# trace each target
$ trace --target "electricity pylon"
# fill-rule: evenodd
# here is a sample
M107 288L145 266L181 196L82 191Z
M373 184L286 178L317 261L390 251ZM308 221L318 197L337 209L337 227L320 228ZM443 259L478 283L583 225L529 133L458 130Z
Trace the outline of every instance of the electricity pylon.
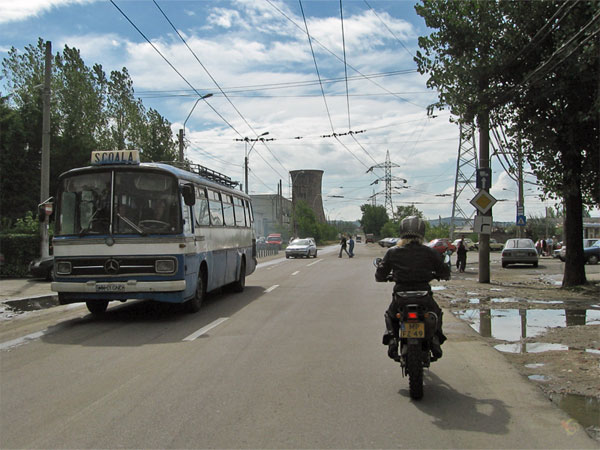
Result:
M473 124L466 124L460 123L460 138L457 161L455 182L453 199L452 214L450 226L450 239L454 240L455 219L459 216L466 219L466 223L472 228L475 209L468 216L464 211L457 201L467 187L471 190L471 199L476 193L476 173L478 165L477 156L477 150L475 144L475 128Z
M385 208L391 220L395 217L392 198L392 181L401 181L406 184L407 180L402 178L391 176L391 167L400 167L399 165L391 162L390 160L389 149L386 153L386 161L382 165L381 163L371 167L367 171L367 173L372 171L374 168L384 169L384 177L379 178L370 184L377 184L381 181L385 181L385 188L383 192L385 192Z

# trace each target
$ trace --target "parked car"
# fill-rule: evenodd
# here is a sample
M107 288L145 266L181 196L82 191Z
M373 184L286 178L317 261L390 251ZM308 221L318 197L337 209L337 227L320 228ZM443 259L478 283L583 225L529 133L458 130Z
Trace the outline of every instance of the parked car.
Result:
M49 256L44 258L38 258L34 260L29 263L29 273L35 278L39 278L51 281L53 278L54 256Z
M463 241L467 251L475 250L476 248L475 243L469 238L463 238ZM456 239L452 244L457 248L461 239Z
M362 238L361 235L357 235L356 237L356 241L357 243L361 243L362 242Z
M374 243L374 235L372 234L366 234L365 243Z
M286 258L295 257L304 257L308 258L311 256L315 258L317 257L317 249L314 240L304 238L306 239L296 239L291 242L286 248L285 252L286 254Z
M401 238L389 237L388 238L384 238L378 241L378 243L381 247L388 248L392 247L396 245L400 239Z
M272 233L267 236L266 241L267 244L274 245L278 246L281 250L282 242L282 238L281 234L277 233Z
M585 253L585 249L590 247L594 245L599 239L597 238L584 238L583 241L583 245L584 251ZM567 249L566 245L563 245L559 251L558 256L558 258L563 262L567 261L566 260L566 253Z
M531 264L535 267L538 267L538 254L533 241L527 238L515 238L513 239L508 239L502 251L501 258L502 267L505 268L510 264Z
M450 250L453 254L456 250L456 246L450 242L448 238L437 238L439 239L434 239L430 241L427 245L437 251L442 254L448 250Z
M561 242L556 243L554 247L554 249L552 255L553 258L559 258L560 256L560 251L562 248L564 244L563 245L563 241L559 241Z
M497 240L491 237L489 243L490 251L500 251L504 248L504 244L497 242ZM479 242L478 242L476 243L475 244L475 249L479 249Z
M586 263L594 265L597 264L600 258L600 240L596 240L594 244L584 249L584 255Z

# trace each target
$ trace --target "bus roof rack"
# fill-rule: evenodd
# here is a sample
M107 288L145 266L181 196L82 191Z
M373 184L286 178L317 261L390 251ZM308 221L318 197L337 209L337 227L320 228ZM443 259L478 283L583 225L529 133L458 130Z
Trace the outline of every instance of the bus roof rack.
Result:
M204 166L186 161L182 162L178 161L170 161L165 163L173 166L190 172L195 173L211 181L224 185L228 187L236 187L240 183L237 181L233 181L230 177L223 174L214 170L208 168Z

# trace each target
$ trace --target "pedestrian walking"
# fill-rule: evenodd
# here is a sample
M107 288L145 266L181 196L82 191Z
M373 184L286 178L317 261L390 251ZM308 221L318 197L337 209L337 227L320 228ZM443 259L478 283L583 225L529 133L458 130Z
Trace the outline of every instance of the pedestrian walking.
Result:
M467 250L463 240L462 238L459 242L457 250L457 265L459 272L463 273L465 271L467 255Z
M347 246L347 240L345 234L342 234L341 236L339 258L342 258L342 253L345 252L350 258L350 254L348 253Z
M349 236L348 244L349 256L351 259L354 255L353 251L354 247L354 241L352 237L352 235Z

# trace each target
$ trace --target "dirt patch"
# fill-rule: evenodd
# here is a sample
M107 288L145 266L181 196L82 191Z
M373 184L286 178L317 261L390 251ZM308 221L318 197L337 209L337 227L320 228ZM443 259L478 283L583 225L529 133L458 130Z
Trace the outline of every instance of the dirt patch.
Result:
M525 376L534 382L550 397L556 394L576 394L600 399L600 286L600 282L594 281L583 287L575 289L562 289L559 284L564 266L557 260L546 259L538 270L527 267L496 268L492 259L492 283L478 283L477 267L468 267L465 273L453 273L453 280L440 283L441 287L435 293L435 298L441 306L467 322L507 358ZM600 266L586 266L586 272L591 274L588 279L598 279L595 275L600 272Z

